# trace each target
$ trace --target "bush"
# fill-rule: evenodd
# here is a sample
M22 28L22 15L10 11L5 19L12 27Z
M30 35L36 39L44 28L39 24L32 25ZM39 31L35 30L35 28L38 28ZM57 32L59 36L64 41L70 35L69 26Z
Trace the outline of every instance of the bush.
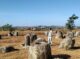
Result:
M70 16L68 21L67 19L66 27L67 29L72 30L76 27L75 26L74 22L77 18L78 20L78 15L77 17L74 13L71 17Z
M2 26L2 30L7 31L13 31L15 29L11 26L13 25L7 24L6 24Z

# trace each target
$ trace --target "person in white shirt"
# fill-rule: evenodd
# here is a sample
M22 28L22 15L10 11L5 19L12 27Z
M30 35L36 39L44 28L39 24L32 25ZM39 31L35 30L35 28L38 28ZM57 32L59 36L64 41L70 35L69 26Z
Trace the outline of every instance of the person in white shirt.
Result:
M48 44L52 44L52 30L51 27L48 33Z

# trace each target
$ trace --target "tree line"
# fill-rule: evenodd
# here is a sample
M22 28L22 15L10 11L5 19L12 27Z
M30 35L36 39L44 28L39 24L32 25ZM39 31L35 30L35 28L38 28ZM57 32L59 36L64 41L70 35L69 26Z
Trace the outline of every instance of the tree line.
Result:
M71 30L75 29L76 25L75 27L75 19L76 21L79 17L74 14L71 14L73 15L69 17L66 24L65 23L65 27L61 26L42 26L30 27L14 27L10 24L6 24L0 27L0 30L7 31L8 31L21 30L19 29L24 30L28 30L26 29L30 30L34 30L32 29L39 30L44 30L42 29L47 30L50 28L55 29L60 28L58 29L63 28L65 28L69 30ZM80 28L80 26L76 27L79 28Z

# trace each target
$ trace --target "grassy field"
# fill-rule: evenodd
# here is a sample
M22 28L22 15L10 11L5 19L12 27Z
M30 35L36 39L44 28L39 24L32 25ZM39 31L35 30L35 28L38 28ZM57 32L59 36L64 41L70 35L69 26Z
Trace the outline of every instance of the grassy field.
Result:
M37 34L39 38L40 37L41 37L47 40L47 36L44 35L44 31L19 31L19 35L21 35L17 37L13 36L14 37L3 36L1 40L0 41L0 46L5 46L12 45L16 50L11 52L5 53L0 53L0 59L27 59L28 55L27 57L27 49L22 48L21 44L24 43L24 36L26 33L33 32ZM60 40L59 39L55 39L53 35L53 43L51 47L51 50L53 58L57 58L70 59L80 59L80 37L75 37L76 41L75 46L75 48L70 50L60 49L58 48ZM5 35L7 35L8 32L4 31L6 32L2 31L1 30L0 34Z

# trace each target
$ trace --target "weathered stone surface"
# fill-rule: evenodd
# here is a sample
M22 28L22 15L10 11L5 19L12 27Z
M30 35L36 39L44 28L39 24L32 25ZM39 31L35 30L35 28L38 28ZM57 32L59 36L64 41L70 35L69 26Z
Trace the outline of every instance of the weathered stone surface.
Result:
M75 34L76 37L80 36L80 31L77 31Z
M34 44L38 44L42 42L47 42L42 38L37 38L34 42Z
M67 37L61 41L59 47L60 48L70 49L70 48L74 47L75 41L74 39L70 37Z
M51 59L51 50L50 45L46 44L48 43L42 42L39 44L35 44L34 46L30 46L28 52L28 59Z
M74 36L74 32L67 32L67 35L66 36L73 38Z
M37 35L33 33L29 33L24 36L25 40L24 39L24 44L22 44L24 47L25 49L28 45L29 46L37 39Z
M14 36L18 36L20 34L18 32L14 32Z
M31 43L37 39L37 35L33 33L31 33L30 40Z
M63 38L63 33L60 31L59 30L56 34L56 38L55 36L56 39Z
M28 35L25 35L25 43L24 41L25 46L31 45L30 44L30 34L26 34Z
M13 36L13 34L14 33L10 32L8 34L9 38L11 36Z

